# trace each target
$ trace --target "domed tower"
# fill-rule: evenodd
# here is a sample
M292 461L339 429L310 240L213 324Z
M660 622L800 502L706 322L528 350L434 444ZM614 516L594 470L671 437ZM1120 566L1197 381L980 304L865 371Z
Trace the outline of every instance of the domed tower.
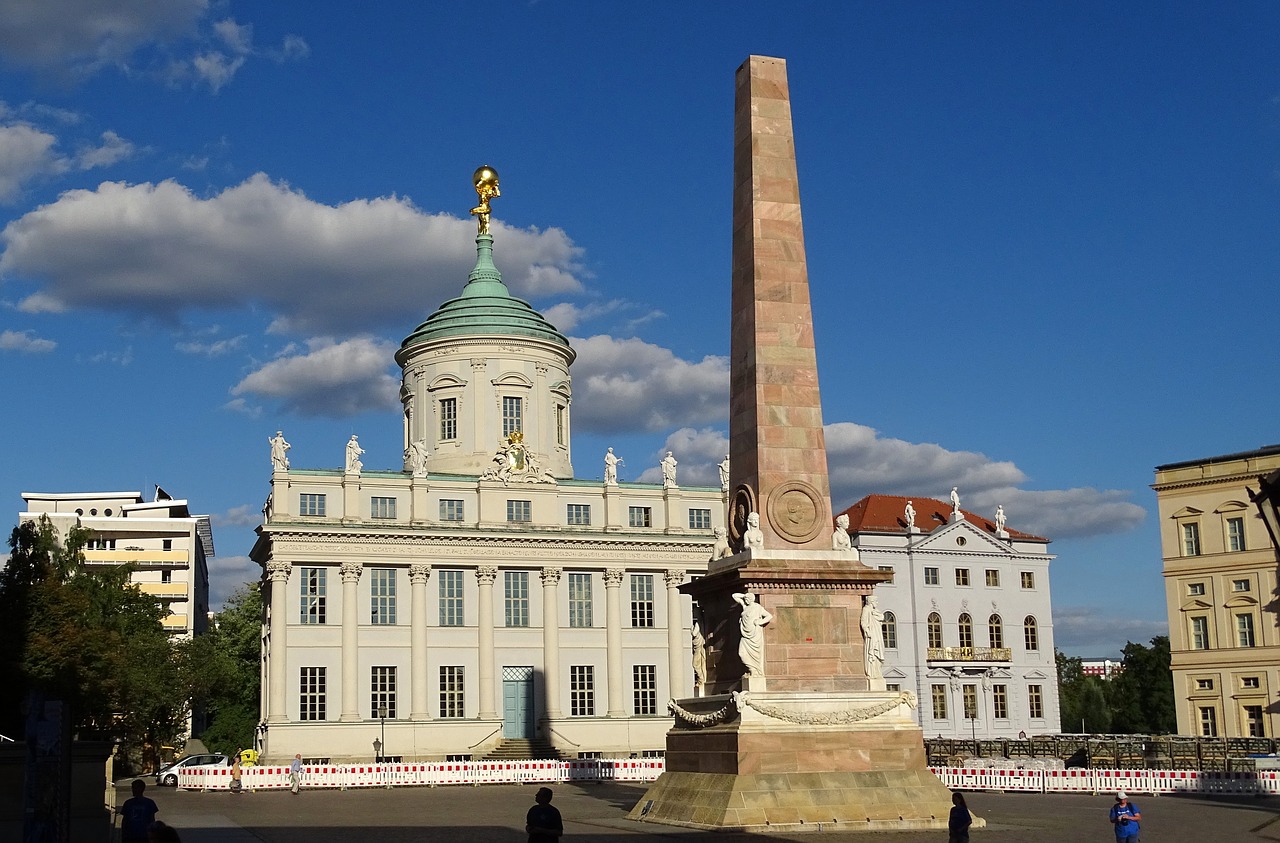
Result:
M479 475L491 468L498 450L519 441L548 477L560 479L571 478L570 421L571 394L569 368L576 356L567 339L526 302L511 295L493 261L493 238L489 231L489 200L500 195L497 172L483 165L473 177L480 204L470 212L478 218L477 261L460 296L446 302L403 341L395 357L403 372L401 395L404 411L405 469L411 471L410 454L413 447L427 452L430 473Z

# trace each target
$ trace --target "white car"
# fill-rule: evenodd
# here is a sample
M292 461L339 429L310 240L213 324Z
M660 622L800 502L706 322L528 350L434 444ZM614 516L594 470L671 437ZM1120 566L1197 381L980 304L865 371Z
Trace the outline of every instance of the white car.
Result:
M178 774L198 768L211 767L228 767L230 762L227 756L213 753L186 756L160 769L156 774L157 783L162 786L176 786L178 782Z

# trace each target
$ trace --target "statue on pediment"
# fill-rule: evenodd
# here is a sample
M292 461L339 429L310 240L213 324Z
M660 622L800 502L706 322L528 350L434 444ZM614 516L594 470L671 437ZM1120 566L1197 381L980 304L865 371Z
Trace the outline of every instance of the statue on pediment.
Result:
M539 483L555 483L554 478L541 468L538 458L523 441L523 434L519 431L512 431L500 445L493 458L491 467L481 476L480 480L496 480L508 484L512 482Z

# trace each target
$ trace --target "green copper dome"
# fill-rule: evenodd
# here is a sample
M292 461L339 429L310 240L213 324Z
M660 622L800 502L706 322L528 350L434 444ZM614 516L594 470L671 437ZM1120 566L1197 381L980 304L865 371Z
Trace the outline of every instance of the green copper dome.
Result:
M460 296L446 302L401 343L401 355L414 345L451 336L495 335L502 336L527 336L550 342L571 350L567 339L528 303L511 295L492 259L493 237L487 233L476 237L477 261Z

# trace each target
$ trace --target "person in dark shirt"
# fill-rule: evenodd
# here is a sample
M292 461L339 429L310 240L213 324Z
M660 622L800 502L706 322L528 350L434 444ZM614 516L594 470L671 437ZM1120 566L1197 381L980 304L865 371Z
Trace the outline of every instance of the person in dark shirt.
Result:
M972 822L972 818L963 795L957 791L952 798L953 806L950 812L948 825L949 833L949 843L966 843L970 840L969 829Z
M550 805L553 795L550 788L542 787L536 793L534 806L529 809L526 819L526 831L529 835L527 843L555 843L563 833L562 819L559 810Z
M146 785L140 778L132 783L133 797L125 801L119 810L122 820L122 830L121 837L122 843L148 843L148 831L159 810L156 803L143 795Z

